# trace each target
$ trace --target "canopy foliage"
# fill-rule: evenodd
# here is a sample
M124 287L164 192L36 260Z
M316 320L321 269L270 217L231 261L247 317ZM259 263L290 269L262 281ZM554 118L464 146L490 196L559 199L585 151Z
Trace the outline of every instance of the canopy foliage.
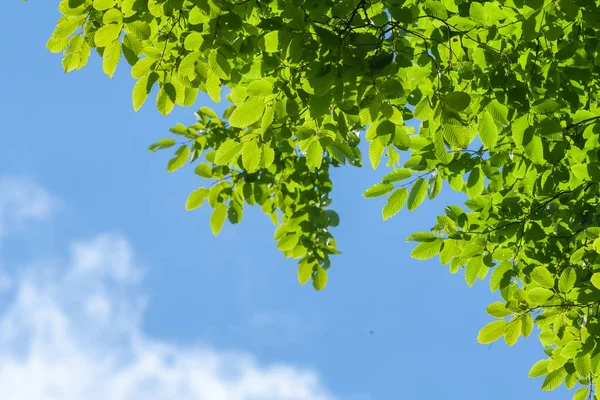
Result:
M221 117L207 107L199 108L193 125L178 124L170 130L178 139L166 138L150 146L151 151L172 148L174 155L166 167L170 173L192 163L198 176L210 182L190 193L185 207L191 210L207 202L214 210L209 224L216 235L226 221L240 223L245 205L257 205L274 221L277 246L286 256L299 260L298 280L321 289L326 285L331 256L339 252L329 228L339 225L339 215L331 209L329 168L362 165L361 131L367 143L366 162L376 169L383 162L390 173L363 193L366 198L387 196L382 219L394 217L403 207L413 211L427 198L435 198L444 186L469 196L463 207L449 205L430 232L417 232L407 239L418 242L411 255L417 259L438 258L452 273L463 272L468 286L489 276L490 290L499 292L500 298L486 309L495 320L480 330L478 341L488 344L502 337L510 346L537 326L546 357L531 368L530 377L545 376L541 389L551 390L564 383L569 388L578 387L573 399L591 398L600 375L600 288L599 127L600 1L584 0L136 0L63 0L59 6L62 15L46 47L63 55L62 64L66 72L83 68L93 49L102 57L103 70L112 78L118 63L129 64L136 82L132 94L133 108L140 109L155 88L157 110L168 115L175 106L193 106L199 91L206 92L215 103L226 99L230 105Z

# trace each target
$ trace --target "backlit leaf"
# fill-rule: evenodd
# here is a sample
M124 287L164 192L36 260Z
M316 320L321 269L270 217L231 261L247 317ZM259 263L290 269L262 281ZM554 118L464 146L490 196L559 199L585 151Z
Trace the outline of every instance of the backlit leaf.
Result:
M408 210L412 211L422 204L426 196L427 192L427 182L424 178L419 178L414 184L410 190L407 203Z
M493 342L503 336L506 330L507 326L507 322L504 320L497 320L489 323L480 330L477 339L478 342L482 344L488 344Z
M236 107L230 117L229 122L231 126L240 128L244 128L260 120L263 114L265 109L264 102L262 99L250 99Z
M211 215L210 224L211 230L214 236L217 236L220 232L225 222L227 215L227 206L222 203L218 203L215 207Z

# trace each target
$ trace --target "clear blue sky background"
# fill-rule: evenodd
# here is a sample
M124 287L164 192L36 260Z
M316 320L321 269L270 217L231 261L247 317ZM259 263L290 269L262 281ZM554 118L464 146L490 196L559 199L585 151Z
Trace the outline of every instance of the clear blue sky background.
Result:
M476 344L477 331L490 320L484 307L498 297L490 293L487 282L478 282L472 290L465 286L463 274L450 275L437 259L421 262L408 258L412 246L404 241L409 233L430 228L446 203L460 200L447 186L439 198L410 213L405 210L388 222L381 221L381 202L363 199L361 193L384 172L349 168L335 171L334 205L343 220L334 232L343 255L335 257L327 289L320 293L296 283L296 262L282 258L272 239L273 225L258 209L247 208L242 225L226 225L218 239L211 235L208 223L210 207L186 213L184 205L188 192L203 184L190 167L170 175L164 171L169 154L153 154L146 150L149 144L168 135L168 128L177 122L192 123L194 109L177 109L168 118L158 114L151 99L138 114L132 111L130 91L134 83L124 62L113 80L103 75L97 55L84 70L65 75L59 57L44 49L58 16L56 1L9 1L4 4L0 36L4 38L0 67L2 82L0 101L0 174L28 176L62 198L61 223L31 234L35 240L10 240L3 245L4 259L15 264L32 252L61 253L60 244L73 237L87 237L103 231L118 232L131 240L137 256L148 268L142 287L149 300L142 324L145 335L176 345L203 344L225 350L238 350L254 354L261 364L283 362L314 369L328 389L340 399L567 399L564 389L549 393L540 392L541 381L527 378L529 367L544 355L535 334L509 349L502 341L489 346ZM211 105L209 98L200 96L197 105Z

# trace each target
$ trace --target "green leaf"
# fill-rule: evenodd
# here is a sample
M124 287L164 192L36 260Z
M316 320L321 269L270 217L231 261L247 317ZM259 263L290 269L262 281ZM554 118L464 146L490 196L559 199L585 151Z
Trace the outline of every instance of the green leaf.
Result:
M544 359L536 362L531 368L528 374L529 378L534 378L545 375L548 373L548 365L549 361L548 359Z
M183 167L187 162L189 158L190 154L190 148L186 145L181 145L175 153L175 157L169 160L167 168L167 172L174 172Z
M512 313L511 311L507 309L506 304L502 302L495 302L491 304L486 308L486 312L490 315L496 318L503 318L511 314Z
M527 290L528 297L531 304L536 306L541 305L548 301L554 294L551 290L544 288L539 287L535 287Z
M387 204L383 207L382 212L382 216L384 221L391 218L399 212L404 205L408 196L408 192L406 188L399 188L393 193L388 197Z
M482 142L487 149L492 149L496 146L498 139L498 130L495 123L493 118L489 112L485 111L480 115L479 124L479 134Z
M138 111L144 103L152 89L152 87L156 81L156 74L151 74L143 77L138 80L134 86L132 94L132 100L134 111Z
M555 389L559 387L562 383L565 375L565 371L563 367L553 371L548 374L545 379L542 385L542 390L546 391L550 391Z
M368 198L373 198L382 196L389 193L394 189L394 185L387 183L378 183L374 185L373 185L366 190L363 194L363 197Z
M107 24L109 25L104 25L97 30L94 37L96 47L104 47L117 40L122 29L122 25L118 24Z
M171 83L165 83L159 90L157 97L156 104L158 110L161 114L166 115L170 114L174 107L177 98L177 94L175 86Z
M217 114L210 108L206 106L203 106L199 108L198 113L202 115L204 115L210 118L218 118Z
M520 318L522 318L521 333L522 336L527 337L530 335L533 329L533 319L530 313L528 313L524 316Z
M484 24L486 21L486 14L484 10L483 4L475 2L476 3L470 3L469 14L470 18L477 24Z
M222 203L218 203L215 207L211 216L210 221L210 225L213 235L216 236L219 234L223 226L227 216L227 206Z
M507 326L507 322L503 320L497 320L489 323L480 330L478 335L477 340L480 344L488 344L493 342L503 336L506 330Z
M313 271L313 264L309 263L305 261L302 261L299 265L298 272L297 277L298 275L298 282L302 285L304 285L311 279Z
M554 277L548 270L547 268L540 266L534 268L532 272L531 277L535 282L546 288L552 288L555 282Z
M467 192L468 196L472 199L477 197L481 195L484 189L484 176L483 172L479 166L471 171L468 178L467 183Z
M221 144L218 148L215 156L214 163L218 165L225 165L230 164L239 153L242 149L242 144L235 141L231 139L227 139L226 141Z
M229 124L234 127L243 128L247 127L260 120L265 110L264 102L262 99L250 98L245 102L236 107L230 117Z
M196 64L202 55L201 51L196 51L190 53L186 55L180 63L178 68L178 72L180 76L189 78L190 79L194 79L196 72Z
M416 232L408 236L406 240L407 242L411 241L422 242L431 242L435 241L440 238L430 232L422 231L420 232Z
M502 104L496 100L492 100L486 107L486 111L492 116L495 122L501 125L509 125L508 116L508 109L506 105Z
M411 189L408 197L407 206L409 211L416 209L420 205L421 205L425 198L427 193L427 183L424 178L419 178L414 184Z
M222 90L221 87L221 82L220 78L211 71L208 75L206 82L206 89L209 96L215 103L220 103L220 95Z
M591 362L590 353L586 353L578 356L574 358L573 363L578 373L583 377L589 377L591 370Z
M229 79L230 77L231 67L227 59L217 49L213 49L209 54L209 65L211 70L218 78L223 79Z
M559 289L562 293L569 293L573 288L576 282L577 276L576 271L572 268L566 268L562 273L560 277L558 285Z
M273 84L269 81L265 79L256 80L251 82L248 86L247 91L248 96L254 96L262 98L267 96L273 93L273 88L274 90Z
M470 95L464 92L453 92L446 95L445 99L448 104L452 108L457 111L462 111L466 109L470 105L471 99Z
M288 234L280 239L277 245L277 248L282 251L288 251L293 249L297 245L299 240L299 236L296 234Z
M212 173L212 169L208 164L202 163L197 165L194 172L198 175L204 178L209 179L213 177Z
M103 11L113 7L116 3L116 0L94 0L93 3L93 8L100 11Z
M176 145L176 141L174 139L170 138L164 138L166 139L162 139L155 143L151 145L148 149L153 152L157 150L169 148L175 145Z
M412 171L406 168L397 168L385 175L382 179L382 183L393 183L401 181L411 177L412 175Z
M262 152L255 140L252 140L243 144L242 153L242 162L244 167L247 171L251 173L257 171L260 165L261 158Z
M379 165L381 157L383 154L385 147L378 138L376 138L370 142L369 151L369 157L372 167L375 171Z
M475 257L468 261L465 271L465 278L466 284L470 287L472 287L479 274L481 271L481 269L485 267L482 257Z
M311 171L320 168L322 163L323 157L323 148L318 140L313 140L308 147L306 153L306 163L308 167Z
M591 282L594 287L598 289L600 289L600 273L598 272L597 272L593 274L591 278Z
M430 176L427 189L427 194L429 199L431 200L435 199L440 192L442 188L443 182L441 175L439 173L435 173Z
M578 340L573 340L569 342L561 349L560 356L568 359L572 359L577 356L577 355L581 350L583 346L582 342Z
M517 317L510 321L507 326L505 331L504 336L505 341L508 346L513 346L517 342L521 332L522 322L522 318Z
M265 51L269 52L270 53L278 52L279 50L279 32L277 31L272 31L267 33L264 37Z
M120 42L114 41L105 47L103 55L103 60L102 65L104 73L111 78L113 77L117 67L119 61L121 56L121 49Z
M67 48L64 53L65 54L62 62L65 72L69 72L73 70L80 69L86 64L90 54L90 48L89 44L85 41L83 37L78 35L74 35L70 40Z
M532 112L538 114L551 114L556 112L560 110L561 106L556 100L552 99L546 99L540 101L532 107Z
M185 209L188 211L195 209L201 206L204 202L209 192L209 190L205 188L200 188L192 192L191 192L186 201Z
M53 53L59 53L63 51L69 44L69 39L67 38L58 38L52 37L50 38L49 38L46 44L46 48Z
M199 50L202 45L204 41L204 39L201 33L199 32L193 31L185 38L184 42L184 46L186 50L190 51L194 51Z
M432 258L438 255L440 251L443 242L440 238L436 240L431 242L424 242L417 245L413 250L410 255L413 258L420 260L424 260Z
M328 278L327 271L321 267L317 265L317 271L315 275L313 275L313 285L315 289L320 291L324 289L327 283Z
M262 148L261 167L262 168L266 169L270 167L273 164L274 160L275 153L273 149L271 147L267 146L263 146Z
M523 139L523 144L526 156L530 159L537 164L544 164L545 162L542 139L539 136L535 134L533 130L529 129L525 131Z
M416 106L414 110L414 116L419 119L423 120L427 119L432 115L433 111L430 105L428 97L424 97Z
M588 398L589 394L589 389L587 388L581 388L574 393L572 400L585 400Z

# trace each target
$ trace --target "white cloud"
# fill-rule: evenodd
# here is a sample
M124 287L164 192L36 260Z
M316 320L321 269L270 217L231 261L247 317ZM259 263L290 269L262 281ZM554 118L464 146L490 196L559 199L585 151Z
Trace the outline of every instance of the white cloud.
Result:
M329 400L334 398L324 389L316 372L291 365L260 365L253 356L242 352L221 351L207 346L182 347L149 338L140 328L145 302L139 284L144 269L136 265L131 247L125 238L114 235L100 235L91 239L70 244L70 259L61 263L33 262L28 266L19 268L19 275L13 277L14 287L0 296L0 398L4 400L233 400ZM23 215L37 218L49 214L50 197L30 197L32 193L46 193L33 184L23 194L0 196L0 212L18 204ZM6 181L0 179L0 194L2 186ZM28 199L34 199L33 204L27 204Z
M43 220L48 218L56 206L56 200L45 190L29 179L20 177L4 176L0 178L0 235L6 229L20 227L29 220Z

